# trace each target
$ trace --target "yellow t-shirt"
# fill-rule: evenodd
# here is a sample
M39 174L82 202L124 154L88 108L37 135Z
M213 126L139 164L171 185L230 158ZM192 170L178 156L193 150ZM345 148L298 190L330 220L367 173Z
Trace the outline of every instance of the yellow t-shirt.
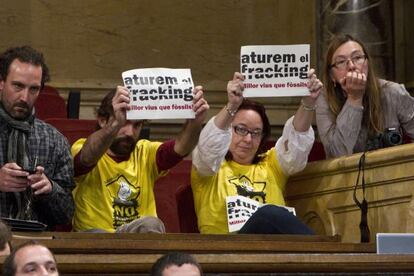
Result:
M151 142L147 140L139 140L129 159L119 163L113 160L109 155L105 153L92 170L86 174L75 177L76 187L73 192L75 203L75 212L73 220L73 227L75 231L81 231L98 228L111 232L115 231L117 227L143 216L157 216L156 207L153 189L155 180L165 172L159 173L156 163L156 152L161 143L157 142ZM77 155L87 139L80 139L74 143L71 150L73 157Z
M191 179L195 208L198 220L198 226L201 233L206 234L222 234L229 233L227 224L226 201L226 196L241 195L256 200L262 203L281 205L285 205L283 194L286 182L288 177L283 172L276 158L275 149L273 148L264 153L264 157L258 164L246 165L242 165L232 161L223 161L217 174L209 176L201 176L194 167L192 168Z

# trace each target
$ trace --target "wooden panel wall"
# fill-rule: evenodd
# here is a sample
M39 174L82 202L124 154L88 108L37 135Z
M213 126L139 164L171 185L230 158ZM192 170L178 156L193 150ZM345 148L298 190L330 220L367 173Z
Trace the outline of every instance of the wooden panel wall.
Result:
M395 61L396 81L406 84L407 88L414 90L414 68L412 64L414 60L414 51L412 50L414 47L414 26L411 22L414 9L414 1L406 0L394 0L394 17L395 51Z
M177 68L186 67L192 68L194 78L196 83L204 84L208 90L221 90L225 81L232 76L232 72L238 69L240 46L248 44L269 44L314 43L314 1L297 0L293 1L257 0L164 1L160 0L76 1L31 0L31 1L2 2L0 31L2 35L0 48L25 43L30 44L44 52L51 68L54 84L64 87L107 88L119 83L121 72L128 69L160 66Z
M0 10L0 51L11 46L29 44L44 52L52 75L51 85L56 86L65 97L69 89L80 89L82 102L80 116L86 119L94 118L94 109L107 91L121 83L120 73L127 69L159 66L177 68L183 67L191 68L195 83L203 85L211 106L210 117L224 105L226 83L239 67L239 53L241 45L311 43L312 66L316 67L316 24L315 11L318 0L208 0L179 1L147 0L116 0L102 1L98 0L78 1L32 0L19 0L17 1L1 1ZM412 48L414 44L413 25L409 22L414 3L409 0L395 0L396 61L397 81L414 85L414 71L410 61L414 60ZM278 136L285 121L297 108L298 98L284 98L265 101L269 112L273 135ZM154 134L150 138L161 139L177 132L181 122L154 122Z
M360 211L353 199L353 193L358 174L358 164L361 153L328 160L313 162L308 165L304 171L290 178L287 185L286 196L289 206L294 206L298 215L320 235L340 235L343 242L360 242L360 236L359 224L361 216ZM414 143L403 145L366 153L365 175L366 189L366 199L369 205L368 216L368 223L371 235L371 241L375 242L376 233L410 233L414 231L413 209L414 181L413 167L414 163ZM357 194L358 201L362 201L361 174Z
M311 43L312 61L316 58L315 39L315 20L314 15L315 1L297 0L290 1L278 0L195 0L191 1L135 0L112 0L108 1L92 0L84 1L24 0L19 1L2 1L0 9L0 51L14 45L29 44L44 52L52 74L52 85L58 88L64 96L70 88L80 89L82 102L81 118L94 118L94 109L106 92L121 82L121 72L129 69L151 67L192 68L194 83L203 85L212 108L210 116L214 114L224 105L226 95L224 91L228 80L239 67L239 54L241 45ZM280 99L269 105L273 125L280 126L296 109L297 99ZM168 136L168 132L176 132L178 125L174 124L164 135L161 126L153 133L160 132L159 138Z

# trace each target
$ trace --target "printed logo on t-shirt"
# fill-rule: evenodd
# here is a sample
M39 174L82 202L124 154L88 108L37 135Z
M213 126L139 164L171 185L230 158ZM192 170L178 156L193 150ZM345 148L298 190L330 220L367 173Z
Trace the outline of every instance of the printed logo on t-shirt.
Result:
M266 203L266 194L264 190L266 186L266 182L252 182L247 176L243 175L239 177L233 177L228 180L230 184L235 185L237 192L238 195L246 197L257 201L262 203Z
M122 175L116 179L106 185L111 195L113 202L112 201L113 213L113 225L114 229L126 223L128 223L138 218L139 218L138 208L139 206L137 199L140 193L140 187L135 187Z

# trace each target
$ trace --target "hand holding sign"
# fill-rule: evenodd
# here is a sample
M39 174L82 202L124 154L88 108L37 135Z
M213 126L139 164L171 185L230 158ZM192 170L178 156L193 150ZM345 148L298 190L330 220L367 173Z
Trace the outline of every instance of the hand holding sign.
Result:
M128 89L122 86L117 86L117 88L114 96L112 100L112 104L114 111L114 120L122 127L126 122L126 111L130 109L129 105L130 101L129 93Z
M317 77L314 69L310 69L308 73L308 77L309 79L307 85L310 95L305 97L303 97L302 102L305 106L314 108L315 106L316 99L317 99L322 89L323 85L322 83Z
M199 123L202 124L206 118L207 114L208 109L209 111L209 106L207 102L204 98L203 86L196 86L193 91L194 95L193 100L193 110L195 113L195 118L194 120Z
M233 111L236 111L241 104L243 100L243 95L244 85L243 83L244 79L243 75L238 72L234 72L233 80L229 81L227 87L228 99L227 108Z
M322 89L323 85L321 81L317 77L314 69L310 69L308 73L308 77L309 79L307 83L307 88L310 94L302 98L301 104L294 117L293 124L296 130L303 132L308 131L311 125L313 116L309 116L309 112L312 112L316 110L316 101Z
M177 138L174 146L174 150L178 155L185 156L191 153L198 141L199 134L202 128L202 124L206 117L209 106L203 95L204 94L201 86L196 86L192 92L193 98L192 107L192 111L195 115L194 119L188 119L183 129Z
M145 119L190 119L195 118L195 114L193 110L193 83L190 69L149 68L136 69L129 70L122 73L125 87L129 90L130 102L129 101L130 108L127 113L127 119L131 120L136 119L140 120Z
M245 86L244 97L270 97L293 96L304 96L309 95L306 85L307 73L309 69L309 55L310 45L306 44L299 45L265 45L241 46L241 58L240 71L245 77L244 88Z

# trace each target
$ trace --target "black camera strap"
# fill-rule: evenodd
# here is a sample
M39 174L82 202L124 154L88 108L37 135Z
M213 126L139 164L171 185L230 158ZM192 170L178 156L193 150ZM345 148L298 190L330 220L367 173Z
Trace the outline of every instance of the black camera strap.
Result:
M358 173L357 179L354 187L353 198L354 201L361 211L361 219L359 227L360 228L361 238L361 243L368 243L370 240L370 232L368 224L368 217L367 219L368 211L368 203L365 198L365 179L364 175L365 167L365 151L361 156L359 160ZM361 172L362 170L362 180L361 182L363 199L361 203L356 196L356 192L359 185L359 181Z

